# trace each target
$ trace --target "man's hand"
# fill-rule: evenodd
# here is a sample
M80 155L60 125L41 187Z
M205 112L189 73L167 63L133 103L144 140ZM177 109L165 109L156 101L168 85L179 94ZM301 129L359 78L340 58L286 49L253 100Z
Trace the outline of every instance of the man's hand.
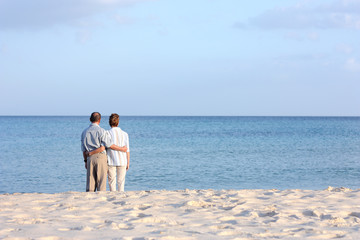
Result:
M129 169L129 163L126 167L126 171L130 170Z
M87 151L83 151L83 156L85 164L85 168L87 169L87 161L86 163L87 158L87 154L88 152Z

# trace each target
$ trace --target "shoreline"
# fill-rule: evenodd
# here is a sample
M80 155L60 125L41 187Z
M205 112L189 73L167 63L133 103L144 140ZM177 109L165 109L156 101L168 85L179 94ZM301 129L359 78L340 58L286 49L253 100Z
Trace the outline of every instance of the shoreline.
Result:
M297 189L279 190L275 189L221 190L177 190L173 191L161 190L118 192L97 192L93 193L81 192L47 193L24 193L0 194L0 239L7 239L145 239L273 239L327 239L331 238L354 239L360 238L360 189L336 188L330 187L324 190L303 190Z

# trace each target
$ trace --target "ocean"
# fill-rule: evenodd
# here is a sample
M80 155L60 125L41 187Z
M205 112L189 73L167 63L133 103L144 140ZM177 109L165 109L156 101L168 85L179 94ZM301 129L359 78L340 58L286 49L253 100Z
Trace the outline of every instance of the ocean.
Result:
M360 117L170 117L120 116L120 127L129 134L131 158L125 186L125 191L142 190L220 189L308 189L315 190L324 189L330 186L356 189L360 188ZM89 116L0 116L0 193L30 192L53 193L72 191L85 191L86 175L80 145L80 137L83 130L90 125ZM103 116L100 126L109 130L108 116Z

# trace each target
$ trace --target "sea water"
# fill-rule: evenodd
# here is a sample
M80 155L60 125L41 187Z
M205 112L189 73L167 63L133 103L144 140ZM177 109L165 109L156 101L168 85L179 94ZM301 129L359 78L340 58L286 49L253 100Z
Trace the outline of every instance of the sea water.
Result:
M190 189L324 189L330 186L356 189L360 187L360 117L355 117L142 117L120 116L120 127L129 134L131 155L130 168L127 173L125 191L161 189L167 190ZM53 193L71 191L85 191L86 175L80 144L81 133L90 124L89 117L30 117L0 116L0 193L31 192ZM100 126L109 130L108 117L104 116Z

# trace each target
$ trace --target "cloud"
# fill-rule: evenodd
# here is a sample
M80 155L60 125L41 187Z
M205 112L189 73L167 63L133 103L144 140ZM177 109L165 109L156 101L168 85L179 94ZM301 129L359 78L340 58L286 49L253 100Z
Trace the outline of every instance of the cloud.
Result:
M88 42L91 38L92 36L92 32L87 29L82 29L78 31L77 30L76 38L77 36L77 41L82 44L84 44Z
M345 68L348 70L356 72L359 72L360 70L360 62L358 61L354 58L351 58L347 60L345 64Z
M319 39L318 33L316 32L310 32L306 34L306 33L304 34L303 32L295 31L290 31L285 33L284 38L287 39L298 41L304 41L306 40L315 41Z
M248 26L244 23L240 22L235 22L233 26L235 28L242 29L246 29L247 27Z
M0 46L0 54L6 54L8 51L8 47L5 43L1 43Z
M308 39L311 40L315 41L319 39L319 36L317 32L312 32L308 34Z
M40 29L49 27L60 24L73 24L85 18L91 18L92 16L119 8L135 4L141 2L150 1L152 0L0 0L0 30L13 29Z
M114 18L117 23L122 25L123 24L130 25L128 24L133 24L137 21L135 19L128 17L123 16L116 14L114 17Z
M275 57L274 59L279 62L290 62L295 61L299 62L300 61L304 62L315 61L322 61L328 58L328 55L319 53L317 54L300 54L286 55Z
M354 52L353 47L349 45L345 44L340 44L336 46L336 50L341 53L350 54Z
M297 5L288 7L271 9L254 18L249 19L248 23L250 26L257 27L264 29L326 29L337 28L360 29L360 0L335 0L321 5L313 5L317 1L304 1Z

